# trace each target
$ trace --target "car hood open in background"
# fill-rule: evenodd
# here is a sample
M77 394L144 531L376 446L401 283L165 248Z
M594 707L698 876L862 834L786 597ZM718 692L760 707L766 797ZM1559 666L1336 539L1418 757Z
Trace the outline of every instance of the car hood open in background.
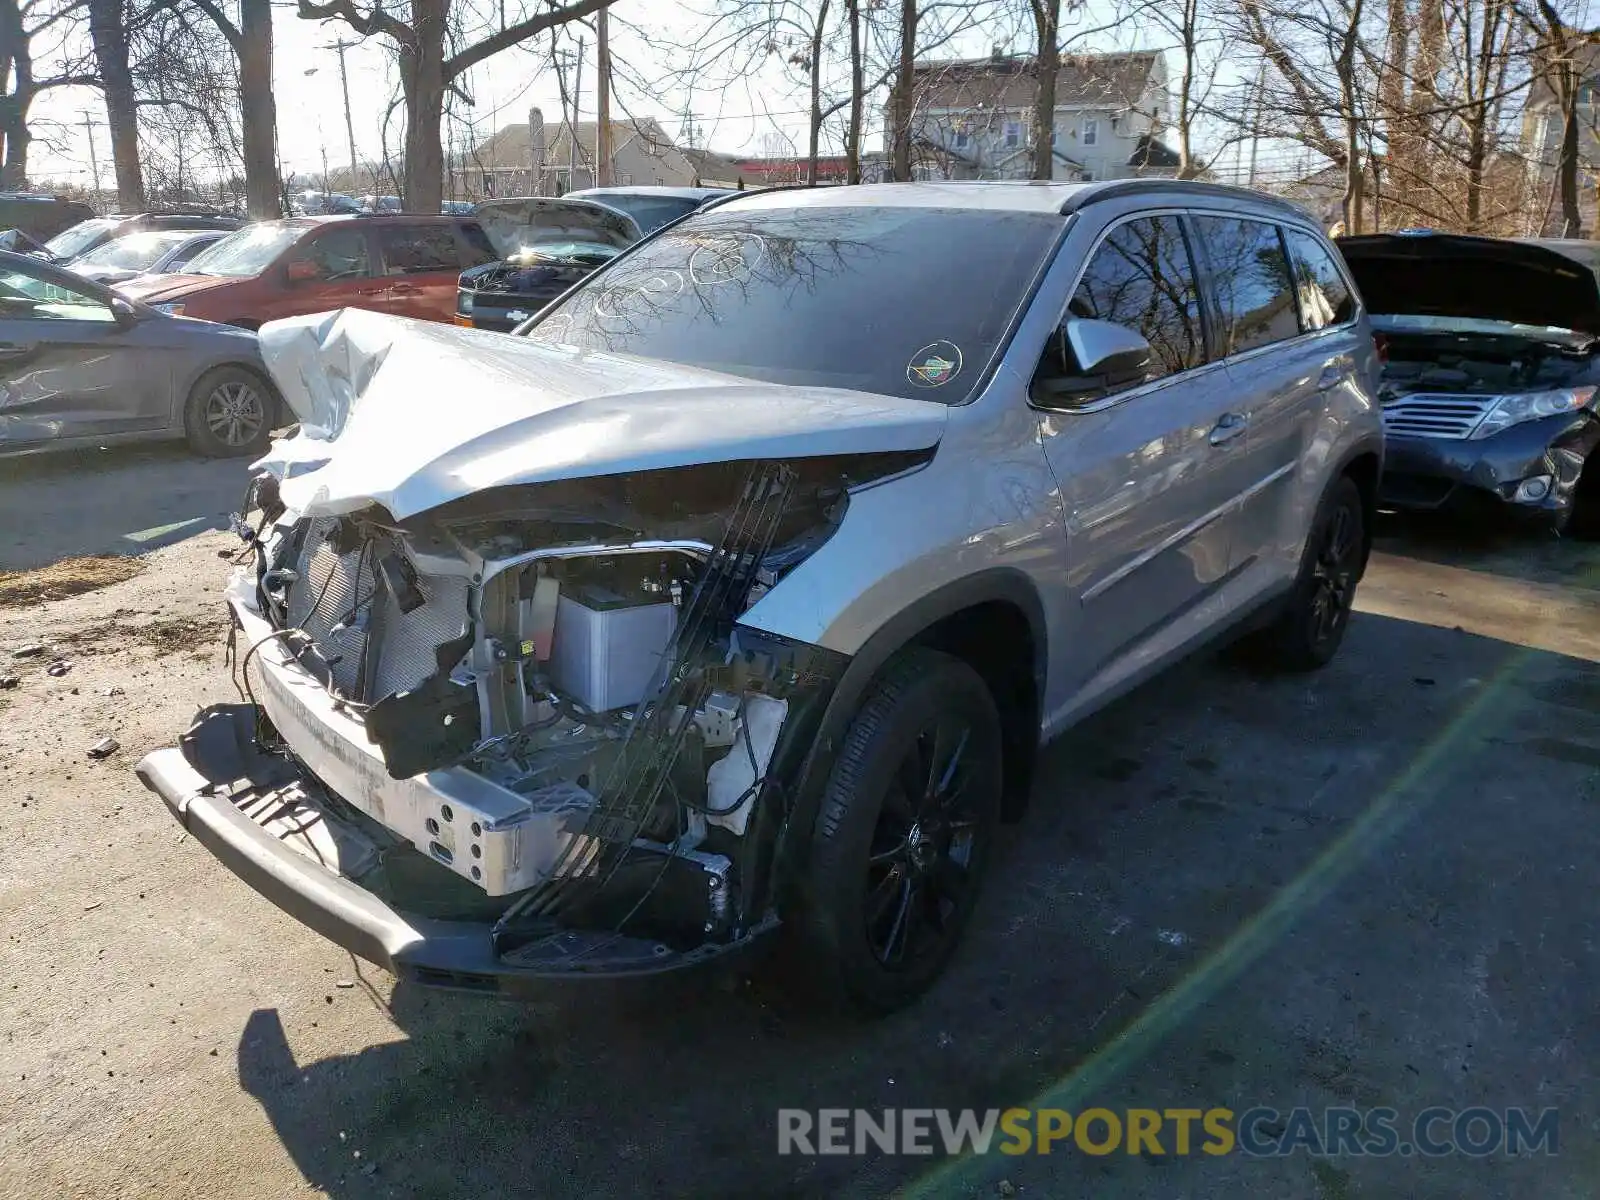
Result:
M940 441L949 410L941 403L839 389L772 384L658 361L579 351L529 340L349 309L267 323L260 331L261 354L282 395L302 422L299 435L275 444L260 465L284 478L283 501L302 513L334 515L378 503L398 520L487 488L708 463L931 449Z
M1537 245L1503 239L1423 232L1362 235L1339 239L1336 244L1354 276L1370 313L1469 318L1567 329L1600 336L1600 285L1594 273L1569 257Z
M627 214L595 201L540 197L482 201L476 208L475 217L502 258L511 259L540 242L585 241L622 247L638 240L641 235L637 224Z

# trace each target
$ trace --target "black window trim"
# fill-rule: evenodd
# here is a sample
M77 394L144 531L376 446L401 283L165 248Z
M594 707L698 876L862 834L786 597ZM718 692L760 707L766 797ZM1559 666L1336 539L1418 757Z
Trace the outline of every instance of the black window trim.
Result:
M1194 209L1189 212L1190 218L1206 217L1250 221L1269 226L1275 231L1284 263L1289 272L1289 286L1294 299L1294 312L1297 331L1294 335L1230 354L1222 354L1220 335L1215 362L1244 362L1263 352L1297 344L1310 334L1327 332L1323 330L1308 331L1304 328L1294 274L1293 262L1289 255L1283 222L1275 218L1263 217L1253 213L1207 209ZM1208 250L1205 257L1203 289L1207 297L1207 303L1216 315L1219 329L1221 325L1221 306L1216 296L1212 281L1215 270Z
M1364 306L1359 290L1355 287L1340 253L1332 241L1320 233L1305 226L1279 222L1279 230L1293 279L1294 271L1294 260L1288 244L1288 236L1291 231L1308 237L1327 253L1328 257L1351 299L1351 315L1347 320L1315 329L1306 329L1301 321L1301 337L1318 336L1342 330L1349 330L1358 324L1364 312ZM1303 317L1297 297L1296 313Z
M1120 226L1135 220L1159 216L1172 216L1178 218L1193 269L1196 273L1196 285L1199 295L1207 361L1185 371L1175 372L1120 391L1114 391L1085 404L1072 406L1054 406L1037 404L1030 395L1030 407L1055 414L1076 416L1099 413L1135 398L1151 394L1176 382L1196 379L1223 366L1225 360L1212 354L1211 331L1213 326L1208 309L1208 287L1202 274L1207 268L1197 261L1188 225L1191 209L1186 206L1169 204L1125 213L1108 222L1097 235L1075 271L1063 305L1051 328L1053 332L1066 317L1091 262L1109 236Z

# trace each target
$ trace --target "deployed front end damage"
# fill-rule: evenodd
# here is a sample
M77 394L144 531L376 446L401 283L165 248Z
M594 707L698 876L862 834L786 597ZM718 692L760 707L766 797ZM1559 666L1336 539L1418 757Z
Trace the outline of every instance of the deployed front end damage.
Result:
M654 972L719 957L775 927L782 852L799 768L846 657L740 624L740 616L837 530L854 489L918 466L930 452L899 449L860 454L735 460L491 487L398 519L380 503L287 506L290 495L316 495L272 474L259 477L251 498L261 517L226 597L234 618L233 668L245 702L205 710L175 749L152 753L137 769L190 830L258 891L341 945L415 982L500 991L537 977Z

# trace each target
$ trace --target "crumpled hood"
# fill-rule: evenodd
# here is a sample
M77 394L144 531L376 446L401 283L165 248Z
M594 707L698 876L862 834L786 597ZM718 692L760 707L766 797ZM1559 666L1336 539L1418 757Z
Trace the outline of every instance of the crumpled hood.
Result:
M641 235L637 224L625 213L595 201L545 197L482 201L478 204L474 216L489 238L500 258L510 258L532 243L531 232L541 241L590 241L621 246L637 241Z
M586 352L499 334L348 309L267 323L258 333L262 357L280 392L302 422L300 434L275 444L258 465L283 477L282 499L299 512L333 516L377 503L398 520L492 487L727 461L929 449L939 442L949 410L939 403L837 389L770 384L663 362Z
M1426 232L1364 235L1342 238L1335 243L1350 269L1369 311L1375 314L1473 318L1533 326L1553 327L1600 335L1600 283L1593 272L1557 251L1523 241Z

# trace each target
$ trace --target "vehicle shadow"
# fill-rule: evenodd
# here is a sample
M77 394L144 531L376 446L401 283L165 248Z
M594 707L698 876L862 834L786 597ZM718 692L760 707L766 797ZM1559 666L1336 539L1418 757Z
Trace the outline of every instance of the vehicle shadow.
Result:
M1469 707L1487 680L1514 690L1516 677L1594 668L1473 634L1358 613L1341 658L1314 678L1263 679L1203 657L1132 694L1057 743L1043 756L1030 812L1006 837L968 939L941 985L910 1010L870 1024L816 1014L778 966L747 981L714 977L621 988L578 986L520 1006L399 988L390 1011L405 1039L344 1056L297 1064L275 1009L256 1011L238 1043L238 1075L309 1182L341 1200L377 1196L654 1195L814 1197L883 1194L930 1169L927 1158L779 1156L778 1108L1010 1107L1059 1085L1113 1048L1123 1071L1164 1044L1162 1066L1194 1096L1279 1095L1289 1083L1256 1047L1173 1048L1191 1017L1153 1036L1139 1019L1172 990L1200 988L1195 1006L1215 1000L1300 919L1355 900L1294 887L1383 802L1402 829L1409 789L1432 785L1418 759L1470 711L1482 734L1508 740L1511 705ZM1286 904L1305 904L1241 952L1240 932ZM1354 871L1384 845L1375 835L1342 850ZM1251 1002L1275 985L1270 969L1250 976ZM1397 1060L1378 1088L1409 1086ZM1242 1062L1265 1074L1241 1082Z
M1374 549L1444 566L1464 568L1527 582L1564 584L1573 583L1600 588L1600 544L1553 535L1550 531L1499 519L1470 519L1450 514L1381 512L1374 533Z
M247 459L210 460L197 457L181 444L159 444L21 456L0 460L0 513L26 514L25 518L0 522L0 570L31 569L71 556L99 554L135 554L178 542L206 530L226 528L228 513L239 506L247 479Z

